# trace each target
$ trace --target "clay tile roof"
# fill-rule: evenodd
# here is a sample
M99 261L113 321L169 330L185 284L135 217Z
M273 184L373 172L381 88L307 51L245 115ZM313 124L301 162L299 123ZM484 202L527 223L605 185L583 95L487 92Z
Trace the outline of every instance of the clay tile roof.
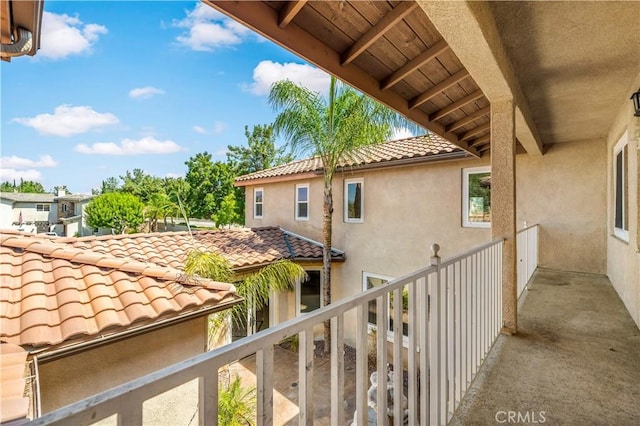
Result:
M420 136L398 140L362 147L344 156L339 165L339 169L351 169L365 166L380 165L390 165L411 159L429 159L454 153L464 154L463 150L438 135L432 134L427 134ZM311 157L242 176L236 178L235 182L239 183L268 178L273 178L311 172L320 174L322 170L322 164L319 157Z
M239 300L233 285L205 280L186 279L179 270L128 258L116 258L108 253L42 239L3 233L0 237L0 340L17 345L40 346L54 345L71 340L86 340L107 331L122 330L163 317L169 317L184 313L225 307Z
M10 422L12 420L25 419L28 412L29 399L25 395L25 387L26 383L25 376L27 352L19 346L12 344L0 343L0 386L1 390L0 411L0 423Z
M126 235L90 237L64 240L77 249L90 250L95 253L103 253L112 256L107 260L100 260L97 265L110 264L121 269L129 269L126 265L117 263L118 259L127 258L182 269L188 253L194 249L220 253L226 257L234 268L244 268L262 265L283 259L322 260L322 244L297 235L278 227L265 227L263 228L238 228L193 232L193 237L187 232L143 233ZM334 261L344 260L344 253L332 249L332 257Z

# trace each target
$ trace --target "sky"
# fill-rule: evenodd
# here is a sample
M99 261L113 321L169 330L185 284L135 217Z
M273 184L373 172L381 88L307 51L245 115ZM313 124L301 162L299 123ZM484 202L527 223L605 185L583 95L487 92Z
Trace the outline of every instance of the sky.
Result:
M42 25L41 48L35 57L18 57L0 64L1 106L0 181L36 180L48 191L65 184L72 193L89 193L108 177L118 177L135 168L160 177L185 176L185 161L205 150L216 160L226 161L227 145L247 145L243 127L272 123L276 114L267 103L268 88L275 81L286 78L319 92L327 91L329 75L202 3L191 1L66 1L46 0Z

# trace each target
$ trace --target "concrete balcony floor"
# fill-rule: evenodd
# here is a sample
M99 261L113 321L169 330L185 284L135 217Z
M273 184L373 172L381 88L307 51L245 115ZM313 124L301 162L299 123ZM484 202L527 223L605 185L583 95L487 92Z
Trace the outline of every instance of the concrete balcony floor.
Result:
M451 423L455 425L528 424L544 423L554 425L640 425L640 332L606 276L539 270L535 274L519 305L519 331L517 335L499 337Z

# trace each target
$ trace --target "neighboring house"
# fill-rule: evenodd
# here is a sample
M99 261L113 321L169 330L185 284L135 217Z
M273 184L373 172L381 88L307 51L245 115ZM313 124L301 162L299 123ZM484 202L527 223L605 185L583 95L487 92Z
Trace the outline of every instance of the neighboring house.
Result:
M1 202L0 229L13 229L33 233L49 232L51 226L57 222L57 208L55 199L57 195L50 193L30 193L8 192L1 192L0 195Z
M234 330L235 336L250 334L302 313L309 312L321 306L320 271L322 264L322 245L316 241L311 240L278 227L238 228L204 231L184 232L143 233L123 235L94 236L81 238L57 239L78 249L84 249L119 257L128 257L178 269L182 269L188 253L193 250L219 252L227 258L239 279L245 274L250 273L279 260L288 259L301 265L310 277L307 281L299 284L293 293L274 295L268 308L268 312L253 312L246 330ZM345 259L344 251L332 249L332 258L336 265L340 265Z
M349 254L347 261L332 273L332 294L335 301L414 271L429 262L431 244L438 243L445 258L488 241L491 237L491 183L489 158L475 159L441 137L431 134L361 148L344 159L334 179L333 243ZM518 180L517 229L537 223L541 224L540 245L554 247L553 251L540 251L540 267L605 274L606 232L606 159L597 154L603 150L602 142L554 145L542 159L523 155L517 155ZM235 184L246 188L246 225L251 226L267 226L277 224L312 238L322 239L323 180L319 158L309 158L239 177ZM584 192L578 183L591 189Z
M54 232L60 236L80 236L93 234L94 229L87 225L84 210L94 196L82 194L68 194L60 188L56 193L34 193L0 192L0 229L12 229L22 232L37 233Z
M185 276L180 270L150 262L73 246L53 239L3 231L0 237L0 321L0 341L21 347L27 352L29 382L30 416L37 416L93 394L207 351L207 316L230 307L240 301L233 285ZM5 404L5 389L15 389L4 382L10 378L23 379L23 370L18 362L10 371L19 373L17 378L3 372L3 421ZM23 395L8 395L6 404L19 411L25 406ZM19 353L15 346L3 346L2 352Z
M84 212L87 205L95 196L83 194L66 194L64 190L58 190L58 194L55 200L57 204L57 211L58 225L56 229L61 228L58 234L65 236L83 236L94 234L94 229L88 226Z

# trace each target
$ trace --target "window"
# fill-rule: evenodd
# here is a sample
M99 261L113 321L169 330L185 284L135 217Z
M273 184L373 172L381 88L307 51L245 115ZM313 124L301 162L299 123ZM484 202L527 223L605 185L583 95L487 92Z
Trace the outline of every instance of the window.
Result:
M305 271L309 277L307 281L300 283L297 300L298 305L297 312L300 313L306 313L311 312L322 307L322 295L321 290L322 286L321 281L321 271Z
M295 186L295 220L309 220L309 184L299 184Z
M64 213L66 213L68 208L68 205L66 203L62 203L61 206L61 211Z
M614 148L614 163L613 167L614 173L614 235L626 241L629 241L628 204L628 147L627 134L625 133L616 144Z
M486 166L484 167L479 167L463 169L463 182L462 201L463 227L491 228L491 176L490 167Z
M378 286L387 284L392 278L391 277L363 272L363 289L365 291ZM402 331L404 338L408 338L408 292L406 286L402 291L403 307L403 315ZM376 301L369 301L368 312L368 317L369 327L375 330L377 322L377 308ZM392 341L393 333L393 318L394 314L393 301L393 296L392 292L389 296L389 302L387 324L388 322L388 339Z
M49 212L50 210L50 205L48 204L36 204L36 211L39 212Z
M363 179L351 179L345 180L344 197L344 221L351 223L363 223L363 209L364 205L363 194Z
M263 188L257 188L255 189L254 190L254 218L257 219L262 219L263 217Z

